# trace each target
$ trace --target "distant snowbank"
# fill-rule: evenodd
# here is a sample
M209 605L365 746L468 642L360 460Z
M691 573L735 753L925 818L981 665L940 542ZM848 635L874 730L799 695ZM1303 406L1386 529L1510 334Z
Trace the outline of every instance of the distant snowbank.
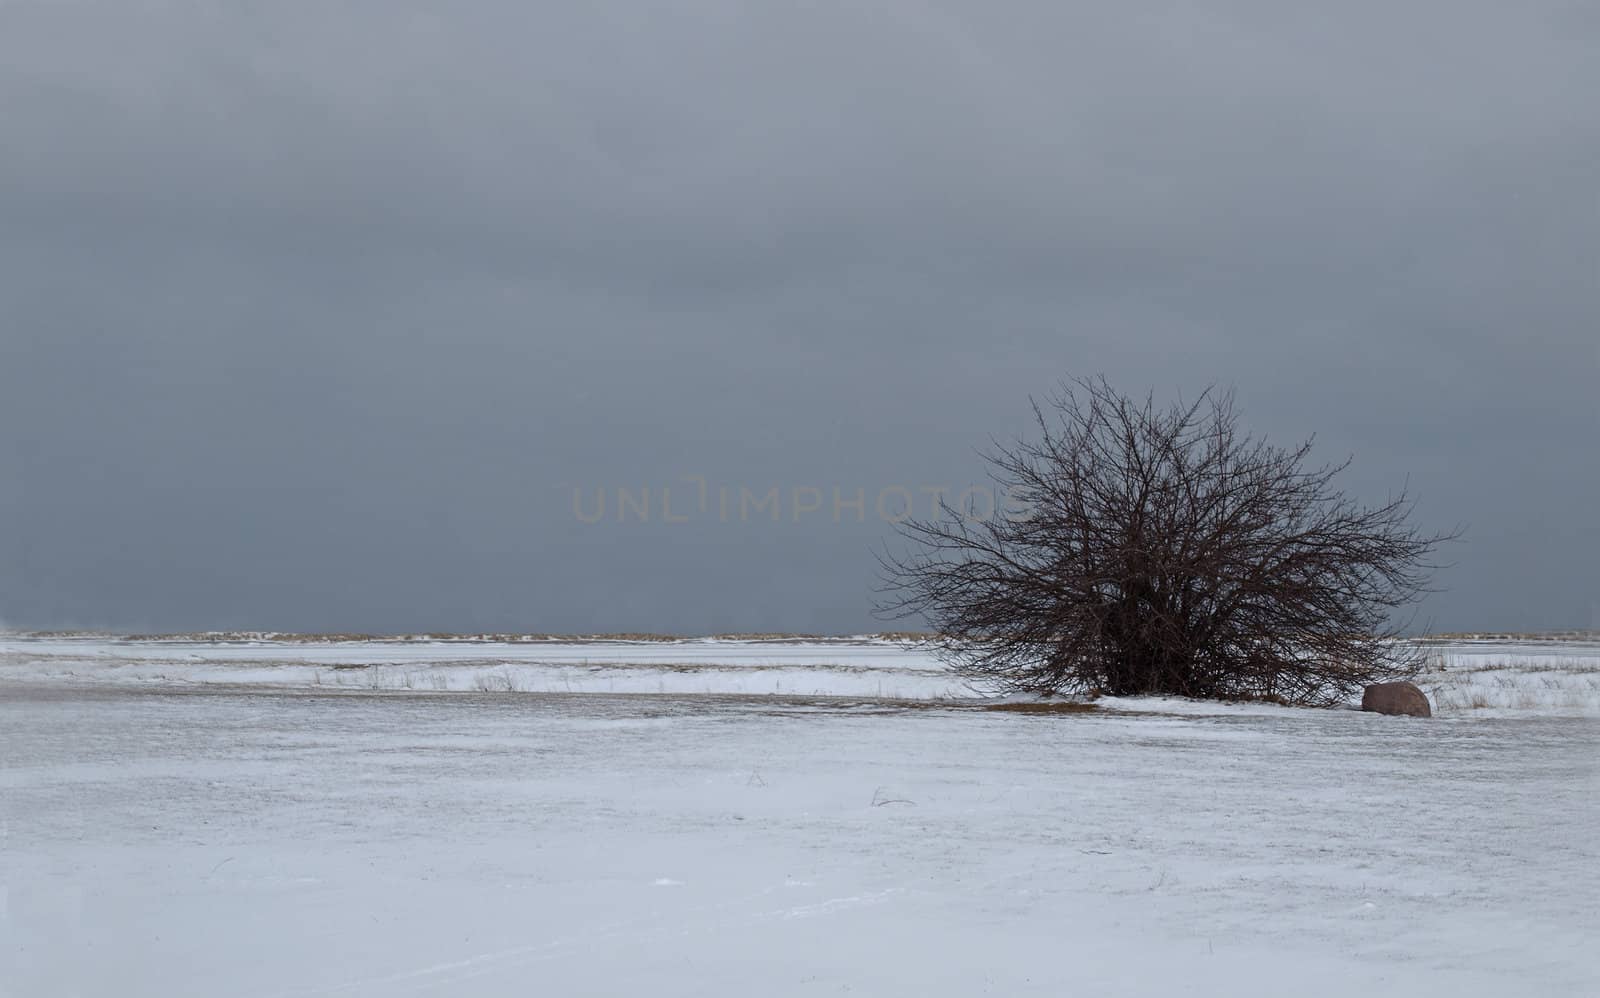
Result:
M155 643L336 645L341 644L381 645L408 644L524 644L546 645L583 644L664 644L733 642L756 643L852 644L867 642L917 643L932 637L924 632L879 632L844 635L823 635L787 632L680 635L646 632L626 632L583 634L488 632L471 633L435 632L385 634L353 633L318 633L240 630L151 633L122 633L87 630L35 631L0 626L0 640L82 641L87 640L147 644Z
M0 638L0 678L22 681L191 684L455 692L726 694L830 696L899 699L936 699L978 696L928 653L882 638L846 638L803 641L718 638L640 641L362 641L310 642L161 640L154 642L54 636L35 638Z
M763 638L520 640L402 638L321 640L273 640L266 637L127 639L88 635L12 635L0 635L0 681L39 683L154 684L391 691L726 695L771 695L972 702L989 698L951 673L925 645L872 636L815 639ZM1600 641L1477 638L1425 644L1429 667L1418 680L1442 717L1516 714L1600 716ZM1102 701L1118 709L1193 712L1283 709L1151 698Z

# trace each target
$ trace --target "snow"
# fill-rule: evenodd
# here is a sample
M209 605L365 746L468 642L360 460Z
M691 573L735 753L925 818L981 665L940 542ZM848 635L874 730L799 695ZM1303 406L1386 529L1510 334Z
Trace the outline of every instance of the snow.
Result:
M976 695L927 653L882 640L848 639L805 642L701 640L674 642L558 642L362 641L323 643L269 642L120 641L88 638L0 638L0 673L45 679L130 683L249 684L295 688L324 687L390 690L567 693L771 694L917 699Z
M20 681L155 685L262 686L289 689L356 689L382 691L558 693L829 697L883 700L985 700L993 696L954 677L925 647L872 638L748 641L721 639L634 641L365 640L318 642L288 641L122 640L100 636L35 637L0 634L0 677ZM1437 642L1424 647L1430 668L1417 680L1442 716L1477 713L1600 716L1600 640L1535 641L1502 639ZM1205 712L1248 708L1160 700L1102 701L1117 709Z
M477 644L222 645L16 638L0 643L0 995L810 995L1597 995L1600 986L1593 941L1600 933L1600 719L1567 701L1453 709L1430 721L1343 711L1141 700L1070 715L980 710L925 654L880 642L516 646ZM1439 690L1484 688L1484 676L1587 676L1597 657L1592 645L1444 648ZM532 684L599 669L643 686L689 675L699 688L511 694L456 680L502 668ZM837 696L757 695L781 674ZM922 702L875 700L862 690L879 680L921 692ZM446 674L455 694L403 687L405 675ZM332 679L367 672L377 684Z
M1450 642L1428 649L1429 668L1416 680L1433 701L1436 711L1445 715L1467 714L1514 716L1518 714L1600 716L1600 642L1568 643L1487 640Z

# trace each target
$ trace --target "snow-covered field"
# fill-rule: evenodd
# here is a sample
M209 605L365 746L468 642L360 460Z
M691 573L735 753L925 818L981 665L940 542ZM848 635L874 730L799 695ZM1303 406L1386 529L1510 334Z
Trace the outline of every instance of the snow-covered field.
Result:
M0 640L0 674L103 683L249 684L278 687L434 691L564 693L783 694L916 699L974 695L928 655L885 641L870 639L798 642L725 640L552 642L378 640L318 643L277 641L112 641L90 638Z
M1600 717L1600 642L1535 642L1511 640L1449 641L1427 648L1428 669L1417 680L1433 701L1436 711L1445 716L1492 713L1506 715L1536 714L1543 716L1570 715Z
M928 651L913 645L875 638L762 641L708 639L612 641L366 640L342 641L221 640L130 640L91 636L35 637L0 634L0 681L97 684L270 687L284 689L355 689L389 691L738 695L980 701L988 694L954 678ZM1600 716L1600 641L1497 639L1438 642L1425 647L1429 668L1418 680L1443 716L1481 713ZM1190 705L1143 701L1119 705L1134 709L1182 709Z
M1442 669L1425 677L1440 713L1432 722L1348 712L1124 700L1087 714L987 711L928 656L884 642L483 643L479 642L232 643L0 638L0 995L1023 995L1600 995L1600 710L1595 709L1600 647L1579 642L1457 643L1432 649Z

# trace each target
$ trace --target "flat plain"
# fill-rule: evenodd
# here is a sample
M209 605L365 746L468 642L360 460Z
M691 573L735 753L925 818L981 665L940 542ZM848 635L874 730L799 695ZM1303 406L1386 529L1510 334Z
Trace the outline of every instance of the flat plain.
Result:
M1599 647L1585 641L1461 640L1430 647L1435 719L1169 700L1101 701L1088 711L1000 710L915 647L884 640L631 642L128 640L84 635L0 639L0 995L600 995L604 994L1585 995L1600 993L1600 843Z

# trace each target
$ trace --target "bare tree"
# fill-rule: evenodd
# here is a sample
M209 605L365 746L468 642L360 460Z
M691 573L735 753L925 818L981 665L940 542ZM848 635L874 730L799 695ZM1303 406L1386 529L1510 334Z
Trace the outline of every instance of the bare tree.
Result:
M883 556L880 616L921 616L937 631L943 651L964 675L1010 691L1177 695L1210 698L1258 698L1316 706L1339 702L1369 682L1411 675L1418 665L1415 649L1401 640L1395 613L1428 590L1431 552L1460 532L1424 534L1409 524L1413 504L1403 491L1378 505L1363 505L1332 488L1333 480L1350 462L1307 469L1312 441L1284 450L1238 429L1232 393L1210 389L1192 404L1158 408L1152 397L1130 399L1102 379L1074 381L1034 410L1040 439L1001 446L987 456L995 482L1011 497L1005 511L984 517L941 503L940 515L899 525L911 553Z

